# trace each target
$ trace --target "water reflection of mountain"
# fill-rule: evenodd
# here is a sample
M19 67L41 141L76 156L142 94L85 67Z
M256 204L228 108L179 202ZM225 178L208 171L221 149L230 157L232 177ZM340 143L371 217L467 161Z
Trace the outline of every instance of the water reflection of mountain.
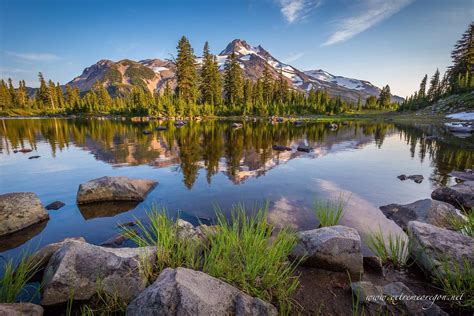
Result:
M37 143L43 141L49 143L53 155L72 144L90 153L97 159L116 166L129 165L149 165L160 168L176 165L183 174L183 181L188 188L192 187L200 170L206 170L207 181L211 182L212 176L218 173L225 173L233 183L238 184L252 177L259 177L279 165L299 157L317 158L334 152L362 147L373 142L379 147L383 145L385 137L398 132L403 140L410 145L412 157L417 149L421 160L429 154L435 169L432 181L445 182L450 170L471 167L473 163L472 138L451 140L448 135L441 134L435 138L426 135L433 135L434 127L428 126L426 131L418 126L402 125L396 127L390 123L371 123L351 122L333 131L322 123L308 123L301 126L296 126L288 122L280 124L269 124L265 122L246 122L242 129L232 129L229 122L214 121L192 122L181 128L177 128L170 122L131 123L118 121L48 119L38 120L22 119L2 120L0 127L1 144L0 153L9 154L16 148L36 147ZM296 147L301 144L315 148L313 152L308 154L296 151ZM293 147L293 151L279 152L271 149L274 144ZM156 131L158 125L167 127L166 131ZM153 131L150 135L144 135L145 130Z

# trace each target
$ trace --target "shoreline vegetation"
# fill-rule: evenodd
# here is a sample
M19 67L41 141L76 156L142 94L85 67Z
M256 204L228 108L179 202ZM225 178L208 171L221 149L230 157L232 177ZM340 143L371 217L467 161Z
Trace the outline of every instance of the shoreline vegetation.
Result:
M309 302L300 291L310 290L326 299L324 284L315 285L314 275L324 278L329 274L343 282L337 291L341 296L330 294L328 298L330 304L341 303L337 310L341 313L359 315L378 313L419 313L426 308L436 314L472 312L474 276L472 249L474 242L472 234L474 208L468 209L452 201L430 211L434 217L423 219L423 214L408 220L401 215L393 220L405 230L398 235L384 236L381 230L369 234L367 242L374 255L370 256L363 255L361 238L355 229L338 224L345 212L350 198L341 194L337 199L315 200L314 215L320 223L319 227L301 232L287 226L277 229L268 221L268 203L258 205L252 210L247 210L241 205L235 205L229 217L220 208L215 208L216 220L212 223L195 226L181 219L179 213L174 218L169 216L166 210L152 207L144 220L120 226L121 233L117 238L130 241L138 248L110 248L88 244L83 238L68 238L60 242L48 245L31 254L24 254L16 264L11 260L5 263L0 281L0 308L38 309L42 312L70 315L131 315L159 310L191 312L198 306L197 314L208 312L238 313L239 308L249 308L252 315L287 315L315 313L314 298ZM130 183L136 183L137 199L142 199L153 186L148 180L123 177L103 177L81 185L77 195L96 200L126 199L124 188ZM438 295L440 301L432 301L428 298L414 301L399 299L400 295L415 295L414 291L421 295ZM205 296L223 295L207 284L213 284L226 293L224 301L210 302L201 299ZM386 301L371 300L373 294L388 297ZM28 305L31 298L41 299L40 305ZM465 206L472 202L472 196L462 200ZM448 196L436 195L440 200L450 201ZM319 314L327 307L319 301ZM462 177L472 177L472 171L467 171ZM414 273L422 273L414 280L410 276ZM440 238L444 240L442 245L436 245ZM305 288L310 282L312 289ZM464 185L472 185L468 180Z

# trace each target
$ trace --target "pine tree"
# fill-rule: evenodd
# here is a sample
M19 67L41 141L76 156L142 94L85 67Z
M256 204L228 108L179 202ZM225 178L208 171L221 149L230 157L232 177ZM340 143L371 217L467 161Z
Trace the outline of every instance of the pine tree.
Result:
M270 73L269 69L268 64L265 63L265 65L262 76L263 91L263 95L264 101L267 105L271 102L273 92L272 91L272 85L273 79Z
M287 100L286 101L287 92L289 88L289 86L288 82L284 77L282 71L282 69L280 69L278 84L278 102L279 100L280 104L284 104Z
M231 106L235 106L240 105L243 97L243 77L242 70L236 56L233 51L227 58L224 68L224 87L226 104Z
M467 77L471 77L474 70L474 22L471 22L467 29L462 36L462 38L456 43L454 48L451 54L453 65L449 69L449 78L452 86L457 89L456 85L456 81L459 75L463 76L467 73Z
M12 97L9 90L7 85L3 79L0 82L0 107L1 109L5 109L13 107Z
M243 114L247 115L252 113L252 98L253 94L252 87L252 83L251 81L247 79L244 84L244 99L243 104L244 102L244 112Z
M209 51L208 41L204 46L202 63L200 80L200 90L203 103L213 105L219 105L221 101L222 87L221 78L218 67L217 61L214 55L212 55Z
M422 80L420 84L419 92L418 93L418 97L420 98L424 98L426 94L426 90L427 80L428 77L426 73Z
M197 86L198 80L194 53L188 39L183 35L178 44L177 48L178 52L176 62L176 70L177 86L176 90L178 98L184 101L186 105L194 104L196 102L198 94L198 90Z
M50 100L50 96L49 92L50 92L48 88L45 80L42 73L40 72L39 71L38 77L40 84L40 86L37 91L35 96L35 100L38 108L43 109L51 105Z
M381 91L378 99L378 103L380 108L386 108L390 107L391 99L391 94L389 85L387 85L383 87Z
M430 85L427 96L430 101L434 101L439 97L440 73L438 69L437 69L435 73L432 77L430 81Z

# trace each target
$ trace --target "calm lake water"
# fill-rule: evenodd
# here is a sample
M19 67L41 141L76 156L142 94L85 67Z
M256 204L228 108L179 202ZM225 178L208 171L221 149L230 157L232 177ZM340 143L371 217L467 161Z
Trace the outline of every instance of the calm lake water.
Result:
M27 191L35 192L45 206L58 199L67 204L58 211L49 211L50 220L0 240L0 255L7 257L17 256L23 250L32 251L43 245L61 240L66 237L82 236L90 243L99 244L119 233L117 224L145 218L145 210L153 205L165 207L174 215L179 209L182 217L196 224L200 220L212 220L216 205L228 213L235 203L243 203L250 209L258 203L269 202L269 218L276 226L291 225L300 229L315 229L318 224L313 211L313 203L316 198L322 199L335 198L342 192L349 200L342 224L354 227L364 236L369 231L383 228L384 232L396 232L399 228L384 217L377 207L391 203L407 203L429 197L434 188L455 182L447 173L472 167L474 160L474 137L456 138L439 127L426 125L422 126L398 125L389 122L379 123L350 122L333 131L322 123L306 123L300 127L289 123L246 122L241 129L231 129L231 122L221 121L192 122L181 128L174 127L172 123L161 123L168 130L156 131L159 122L139 123L105 120L31 119L0 119L0 193ZM79 207L74 202L79 184L98 177L117 175L153 179L160 183L141 204L122 203ZM419 184L409 180L401 182L396 176L403 174L422 174L426 180ZM290 146L294 150L282 152L271 150L274 144ZM300 143L314 148L314 152L306 153L295 151ZM31 153L13 153L19 148L33 148ZM154 131L149 135L143 134L144 129ZM35 155L41 155L39 159L27 159Z

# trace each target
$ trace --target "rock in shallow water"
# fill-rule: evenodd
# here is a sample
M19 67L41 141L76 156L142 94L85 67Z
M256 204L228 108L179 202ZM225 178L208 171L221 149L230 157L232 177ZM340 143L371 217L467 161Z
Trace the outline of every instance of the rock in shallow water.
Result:
M453 186L449 187L443 187L439 188L432 192L431 197L436 200L443 201L449 203L458 208L463 208L467 211L471 210L471 208L474 208L474 181L466 181L463 183L457 184Z
M36 194L31 192L19 192L17 193L9 193L0 195L0 236L10 234L32 225L48 219L49 217L41 202Z
M71 242L64 245L52 255L44 273L41 305L51 305L67 302L72 296L74 300L89 300L99 289L111 295L116 295L121 299L127 301L132 299L146 288L146 281L142 276L140 269L140 261L144 260L153 265L156 259L156 251L154 247L138 248L121 248L115 249L96 246L83 242Z
M65 203L64 203L60 201L55 201L49 204L45 207L48 210L57 210L63 207L64 205L65 207Z
M86 182L80 185L77 195L77 203L82 204L106 201L143 201L147 193L156 186L157 182L153 180L143 179L135 179L123 176L111 177L106 176Z
M303 265L334 271L348 271L353 274L358 274L363 272L363 258L361 250L361 240L357 231L352 228L338 225L300 232L298 234L298 241L289 258L298 260L305 257Z
M272 305L257 298L252 297L242 292L233 286L213 277L201 272L183 268L174 269L168 268L162 272L154 283L147 288L130 303L125 314L130 316L138 315L142 316L155 315L237 315L277 315L277 309Z
M449 230L441 228L428 224L415 221L408 222L408 234L411 246L409 247L410 255L421 268L428 274L435 276L441 276L445 274L445 268L452 270L456 268L464 271L464 263L474 266L474 238Z
M452 224L452 220L461 221L465 221L465 217L450 204L430 199L424 199L406 205L392 204L379 207L387 218L392 220L406 231L408 222L415 221L425 222L436 226L448 229L456 229Z

